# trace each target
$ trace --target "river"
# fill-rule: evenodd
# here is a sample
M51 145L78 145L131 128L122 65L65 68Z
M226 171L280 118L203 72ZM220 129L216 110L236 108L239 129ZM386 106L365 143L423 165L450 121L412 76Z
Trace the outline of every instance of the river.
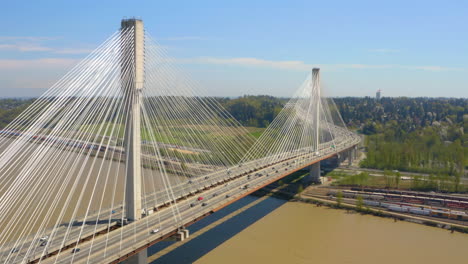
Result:
M395 222L389 219L337 210L303 203L287 202L239 233L223 243L196 261L197 264L240 263L356 263L364 264L369 263L423 263L427 264L454 263L468 263L468 235L459 233L451 233L445 230L402 221Z

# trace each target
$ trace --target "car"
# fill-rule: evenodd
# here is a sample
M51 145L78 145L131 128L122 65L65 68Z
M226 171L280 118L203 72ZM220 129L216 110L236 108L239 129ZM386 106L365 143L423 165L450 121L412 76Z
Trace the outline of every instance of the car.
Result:
M46 246L47 245L47 241L42 241L44 242L41 242L40 246Z
M71 252L72 254L76 253L80 251L80 248L73 248Z
M45 241L50 237L47 235L42 237L38 240L41 241Z
M195 203L191 203L190 206L190 207L194 207L196 204Z
M213 196L214 197L218 195L217 193L213 193L212 197Z
M201 196L196 199L199 201L201 201L205 198Z
M204 179L206 180L210 178L208 177L207 175Z
M152 232L150 233L155 234L159 232L159 228L157 228L150 231Z
M193 181L191 180L189 180L188 183L189 184L193 183Z
M228 193L225 197L225 198L229 198L230 196Z
M15 253L19 251L19 249L17 248L13 248L11 251L11 253Z
M276 173L278 173L278 170L276 170Z
M206 203L202 203L202 206L205 206L209 203L204 202Z

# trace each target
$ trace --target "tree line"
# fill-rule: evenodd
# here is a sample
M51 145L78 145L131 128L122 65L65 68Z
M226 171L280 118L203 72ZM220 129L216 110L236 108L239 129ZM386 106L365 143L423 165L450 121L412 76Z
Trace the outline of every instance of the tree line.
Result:
M394 98L383 97L379 100L369 97L360 98L356 97L333 98L347 127L366 135L367 158L362 162L362 166L372 168L400 170L452 175L463 174L468 165L468 105L468 99L460 98L408 98L404 97ZM263 95L259 96L246 95L238 98L215 98L228 112L244 126L266 128L281 110L288 99ZM0 127L3 128L28 106L32 103L33 99L26 100L18 99L0 99Z

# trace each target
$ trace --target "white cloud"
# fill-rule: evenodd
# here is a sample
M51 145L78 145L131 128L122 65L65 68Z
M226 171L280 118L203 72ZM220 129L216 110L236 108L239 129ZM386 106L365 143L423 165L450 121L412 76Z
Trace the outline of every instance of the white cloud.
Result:
M25 52L47 52L59 54L85 54L89 53L93 51L92 49L80 48L61 48L51 47L42 43L44 42L58 39L58 37L34 37L22 36L18 37L8 36L0 36L0 50L14 51Z
M234 65L249 67L259 67L289 70L304 71L308 71L315 67L319 67L327 70L350 69L404 69L411 70L434 71L466 71L466 68L459 68L439 66L431 66L433 65L423 66L400 65L392 64L309 64L302 61L280 61L268 60L250 57L231 58L199 57L201 58L175 59L173 62L185 64L211 64Z
M0 59L0 69L5 70L13 70L32 69L57 68L69 67L77 63L78 61L77 59L65 58L43 58L39 59L22 60L14 59Z
M53 49L39 45L33 44L21 44L17 43L19 44L0 44L0 50L13 50L23 52L28 52L45 51L49 51Z
M66 48L68 49L58 49L53 51L54 53L61 54L88 54L92 52L94 50L92 49L79 49L81 48L74 49L70 49Z
M243 58L222 58L206 57L202 57L194 60L196 62L210 64L221 64L234 65L249 66L264 67L282 69L300 70L300 71L304 70L311 69L312 65L307 64L301 61L276 61L245 57Z

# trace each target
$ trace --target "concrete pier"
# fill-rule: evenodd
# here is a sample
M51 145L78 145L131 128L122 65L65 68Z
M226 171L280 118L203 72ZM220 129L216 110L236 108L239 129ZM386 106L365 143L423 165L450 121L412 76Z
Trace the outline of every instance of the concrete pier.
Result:
M317 183L321 183L320 178L321 175L320 174L321 169L320 166L320 161L309 166L309 174L303 178L303 182L306 184Z
M146 264L148 263L147 256L147 249L144 249L135 255L119 263L124 264Z
M188 229L181 229L174 235L164 240L165 241L177 241L179 242L189 238L190 237L190 233Z

